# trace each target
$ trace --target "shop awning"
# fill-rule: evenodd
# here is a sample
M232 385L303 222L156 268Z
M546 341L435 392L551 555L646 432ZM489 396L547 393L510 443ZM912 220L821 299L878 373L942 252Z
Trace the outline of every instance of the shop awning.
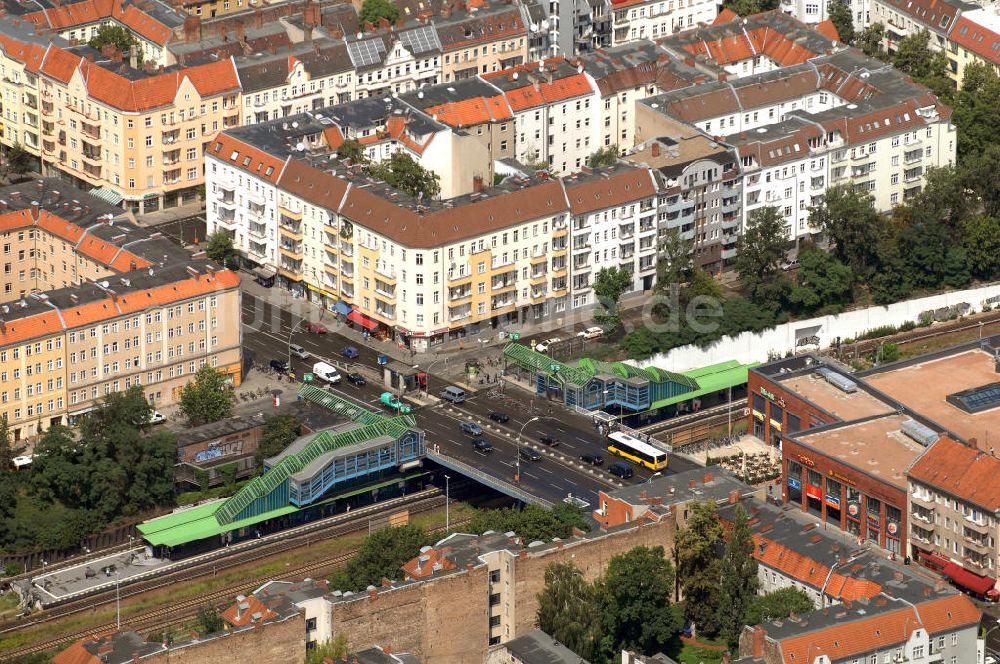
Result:
M343 315L347 315L351 313L352 309L351 305L341 300L337 302L334 306L334 310L338 313Z
M379 324L357 311L351 311L347 318L348 321L358 324L367 329L372 331L378 328Z
M263 279L270 279L275 277L277 273L273 267L267 266L262 266L253 269L252 272L256 277Z
M99 187L88 191L89 194L107 202L113 205L119 205L123 199L123 195L112 189L104 187Z
M943 570L943 574L957 584L978 595L985 595L988 591L992 589L995 583L995 579L988 577L980 576L969 571L963 567L953 562L949 562Z

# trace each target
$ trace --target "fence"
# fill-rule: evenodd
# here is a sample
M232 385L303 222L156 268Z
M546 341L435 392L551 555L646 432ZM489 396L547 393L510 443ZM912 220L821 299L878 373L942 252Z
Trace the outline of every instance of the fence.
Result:
M116 526L86 537L79 546L60 550L44 550L12 555L0 554L0 566L13 565L19 567L20 573L31 572L40 572L42 567L56 565L72 557L84 554L89 550L94 552L128 543L130 535L137 543L141 543L141 536L135 528L138 522Z
M981 311L1000 297L1000 283L977 288L955 291L905 301L886 306L875 306L834 315L786 323L760 333L747 332L731 337L725 337L705 349L694 345L678 347L635 364L643 368L653 366L672 371L682 371L734 359L742 363L764 362L774 355L782 356L807 347L825 348L830 346L839 338L857 337L869 330L888 325L898 326L908 321L917 322L923 314L965 304L969 305L969 313Z

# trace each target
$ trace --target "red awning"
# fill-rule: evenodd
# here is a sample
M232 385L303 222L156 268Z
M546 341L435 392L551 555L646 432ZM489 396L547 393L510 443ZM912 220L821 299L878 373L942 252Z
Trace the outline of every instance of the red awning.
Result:
M356 310L347 315L347 320L360 325L369 330L374 330L380 327L378 323L360 313L360 312Z
M943 570L943 574L948 577L957 584L979 595L984 595L995 585L995 579L988 577L980 576L969 571L963 567L953 562L949 562Z

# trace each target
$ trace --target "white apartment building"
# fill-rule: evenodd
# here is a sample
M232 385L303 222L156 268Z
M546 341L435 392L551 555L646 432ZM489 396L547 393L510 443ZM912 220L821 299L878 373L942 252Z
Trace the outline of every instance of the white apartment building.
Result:
M637 40L646 39L655 40L703 24L712 24L718 13L718 3L703 0L624 0L611 3L611 47L618 46Z
M829 20L829 11L830 0L781 0L780 10L807 24L814 26L825 21ZM856 31L863 30L869 22L871 0L849 0L850 7L854 25Z
M430 25L420 25L398 32L382 32L346 38L345 42L350 61L356 72L356 93L358 97L383 97L415 90L423 84L435 84L440 80L442 46L434 27Z
M598 110L600 98L596 89L582 72L582 66L575 67L562 58L554 58L547 61L532 63L481 77L502 91L514 116L515 130L516 158L524 164L549 163L556 174L576 172L585 166L589 156L603 145L599 141Z

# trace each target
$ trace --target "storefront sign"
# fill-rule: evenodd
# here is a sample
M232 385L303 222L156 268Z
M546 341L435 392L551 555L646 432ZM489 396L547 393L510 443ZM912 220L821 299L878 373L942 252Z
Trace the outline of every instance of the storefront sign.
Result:
M777 398L775 394L767 390L765 387L761 386L759 389L760 394L769 400L777 404L784 409L785 406L785 400L782 398Z
M820 500L822 496L822 493L820 488L816 486L807 484L805 488L805 492L808 497Z
M828 470L828 476L846 484L853 486L857 483L852 479L845 476L832 470Z
M895 536L898 531L898 525L893 522L889 522L886 527L886 530L889 535Z
M831 507L836 509L840 509L841 502L839 497L828 494L827 493L825 497L827 505Z
M850 503L847 508L847 512L850 517L857 518L860 513L860 505L857 503Z
M761 421L763 421L764 417L763 413L760 412L756 410L753 410L752 413L755 418Z
M771 427L780 432L782 428L781 422L773 419L770 419L770 423Z
M306 286L309 290L331 299L336 300L337 296L327 291L307 283Z
M799 462L806 466L811 468L815 467L815 462L810 458L800 454L797 454L796 457Z
M789 477L787 481L788 485L792 488L797 490L801 490L801 484L800 480L790 477Z

